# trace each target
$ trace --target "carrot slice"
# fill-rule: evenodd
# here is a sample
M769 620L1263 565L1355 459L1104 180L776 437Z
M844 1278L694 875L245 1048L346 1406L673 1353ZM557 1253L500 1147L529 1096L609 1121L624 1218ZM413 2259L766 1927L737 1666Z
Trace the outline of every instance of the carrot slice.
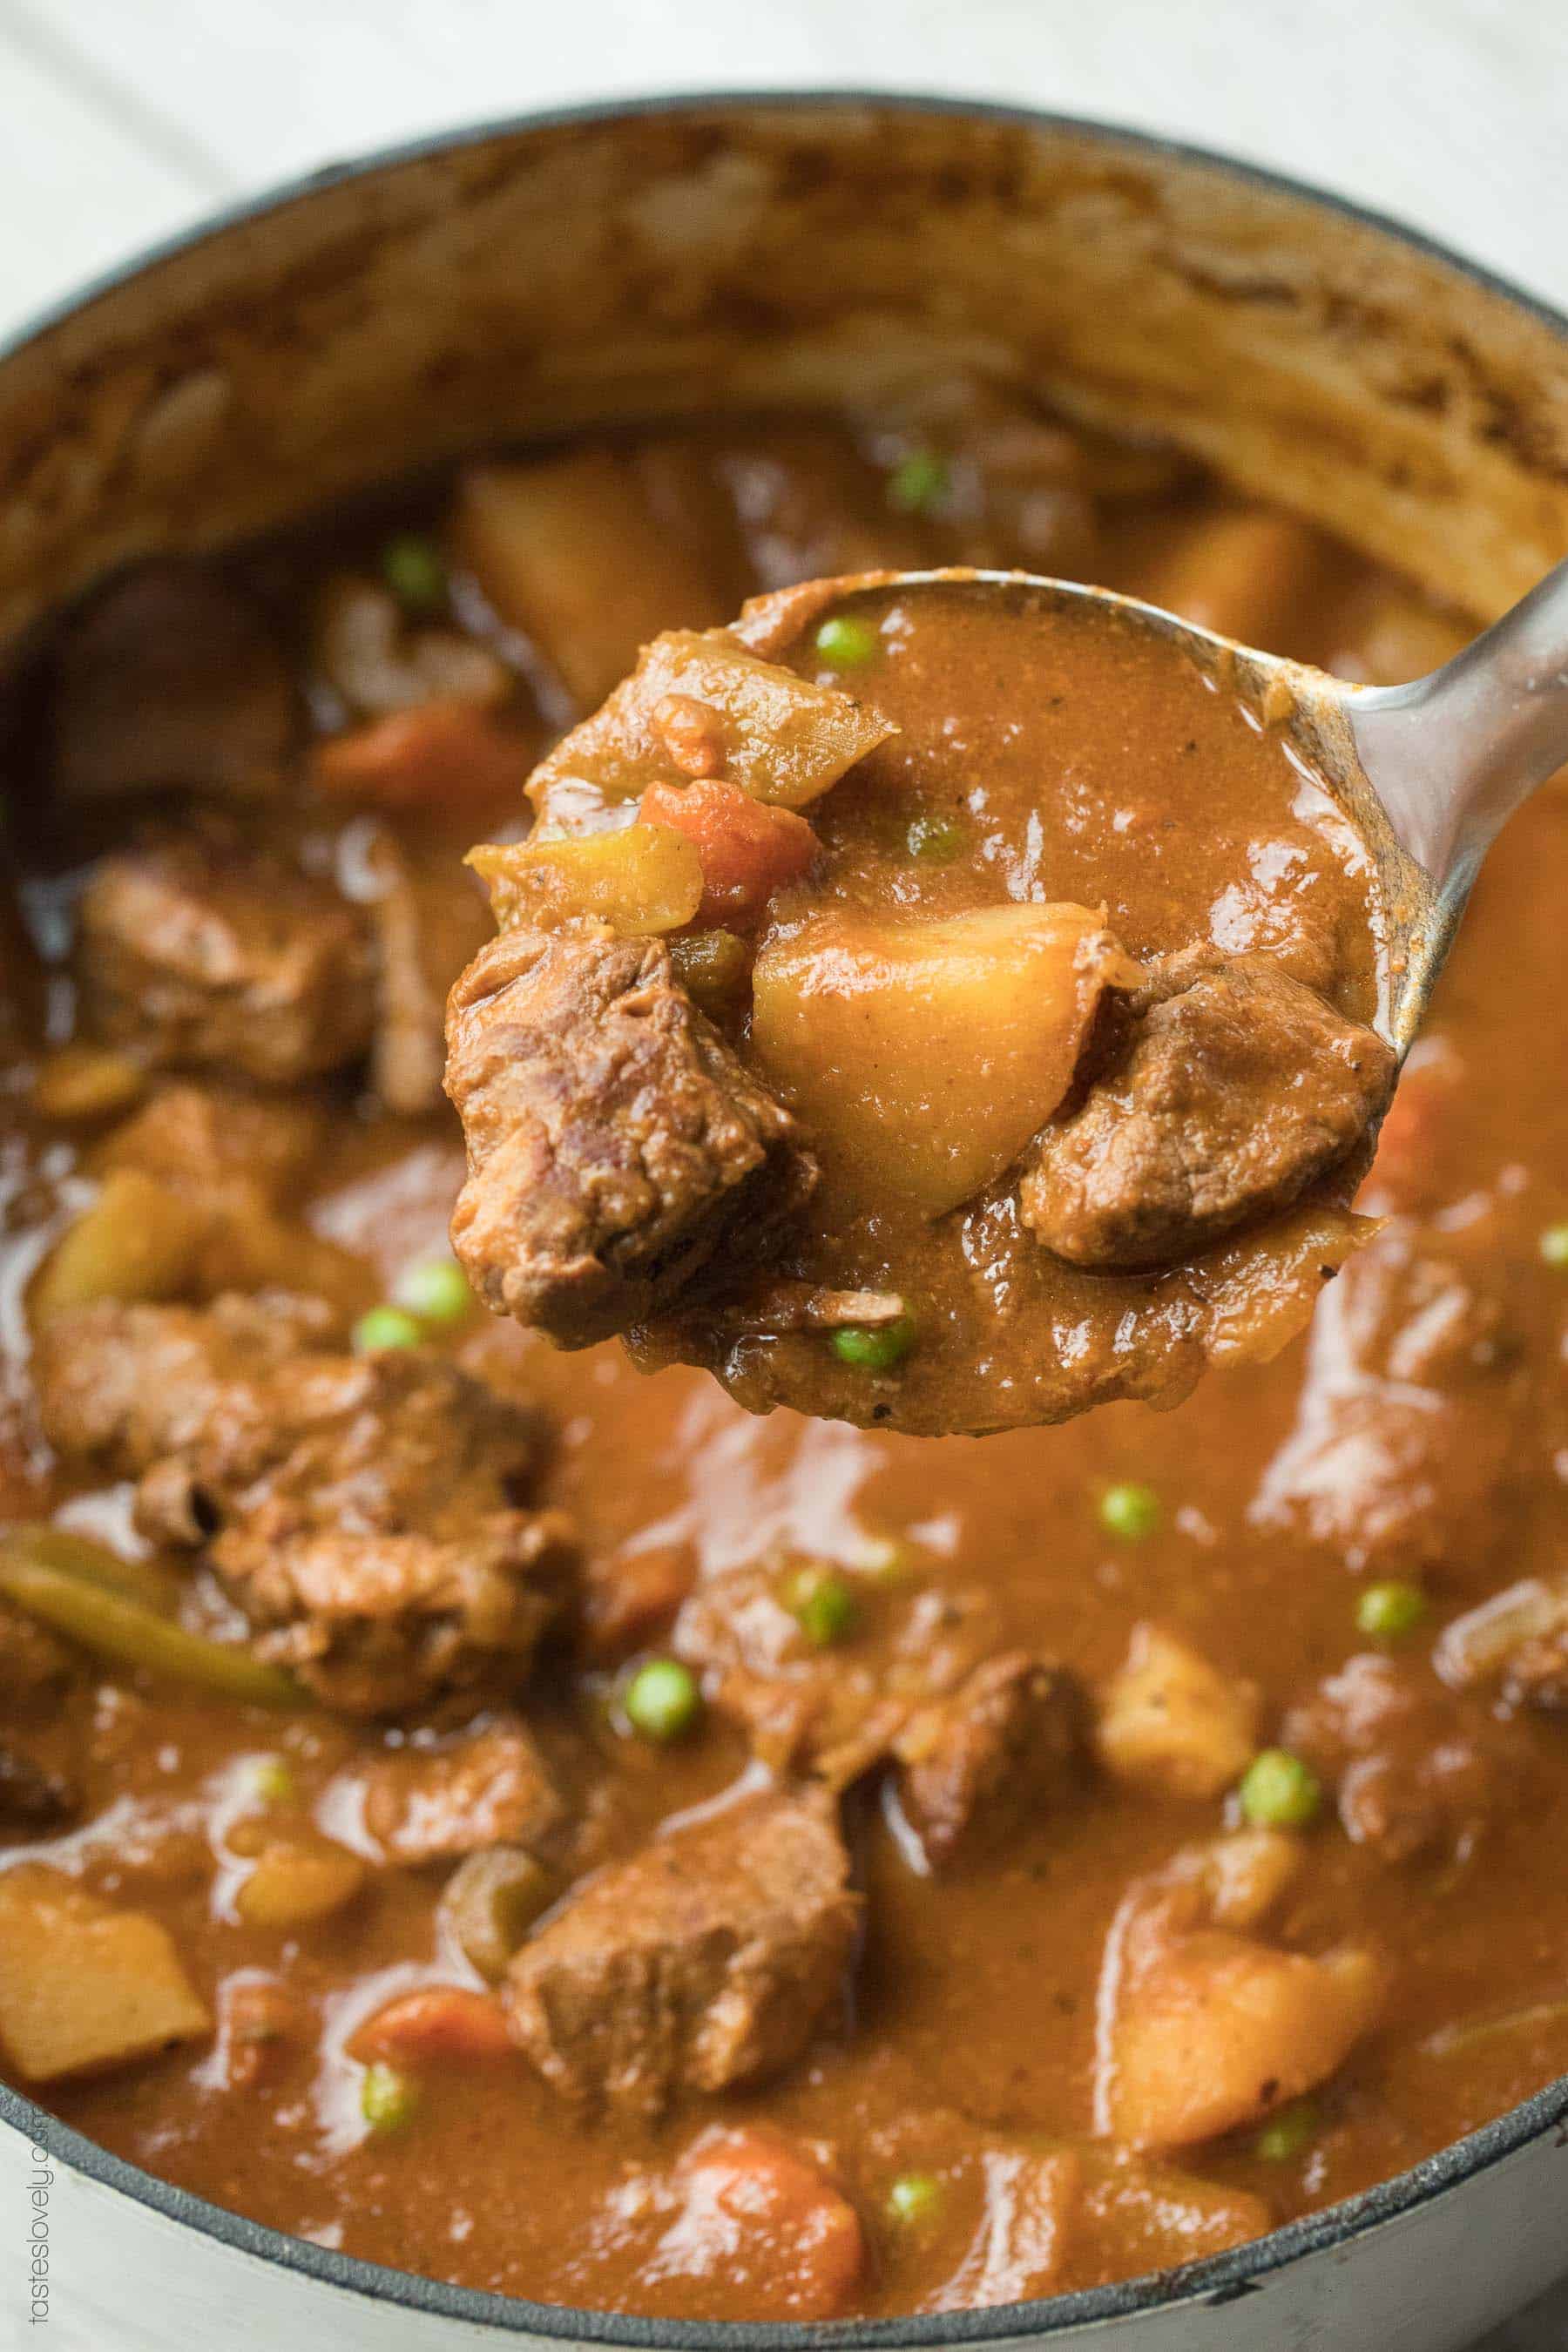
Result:
M717 2126L696 2140L675 2169L689 2205L681 2240L687 2249L710 2249L731 2278L765 2286L767 2305L792 2319L830 2318L847 2309L864 2267L867 2247L857 2210L816 2162L782 2138L754 2128Z
M357 2027L345 2044L348 2056L361 2063L382 2063L404 2068L447 2063L484 2063L513 2055L516 2051L499 2004L489 1996L464 1987L435 1985L396 1998Z
M358 798L386 809L419 811L436 814L446 809L490 808L521 793L529 767L526 744L489 712L466 700L437 698L390 715L316 744L310 759L310 782L326 796Z
M762 803L736 785L716 781L698 781L681 787L657 781L644 793L639 814L642 824L669 827L686 835L698 847L705 887L696 920L705 927L727 926L754 919L775 890L806 872L821 845L808 822L792 811Z

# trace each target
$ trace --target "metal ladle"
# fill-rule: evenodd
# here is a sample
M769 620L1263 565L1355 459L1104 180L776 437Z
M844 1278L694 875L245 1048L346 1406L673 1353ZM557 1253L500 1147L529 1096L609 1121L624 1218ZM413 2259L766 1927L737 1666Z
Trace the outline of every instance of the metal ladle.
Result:
M968 589L986 596L1026 594L1033 608L1095 604L1114 608L1130 625L1177 646L1217 683L1230 687L1262 724L1271 728L1344 805L1373 857L1386 923L1386 992L1378 1024L1403 1059L1417 1032L1485 853L1509 816L1568 758L1568 563L1565 560L1500 620L1439 669L1409 684L1379 688L1346 682L1308 665L1237 644L1159 608L1104 589L1016 572L956 571L869 574L841 584L851 590Z

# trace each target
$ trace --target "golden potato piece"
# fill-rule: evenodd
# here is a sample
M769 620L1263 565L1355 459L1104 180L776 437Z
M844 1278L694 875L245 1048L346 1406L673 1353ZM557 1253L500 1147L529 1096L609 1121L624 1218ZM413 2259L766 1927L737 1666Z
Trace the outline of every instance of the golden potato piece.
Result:
M1253 2124L1332 2075L1378 2016L1385 1988L1384 1969L1369 1952L1345 1948L1317 1958L1276 1949L1239 1936L1215 1929L1182 1937L1122 1986L1101 2047L1101 2122L1108 2135L1135 2148L1178 2147Z
M696 918L704 882L699 851L690 838L668 826L637 824L624 829L565 840L475 847L467 859L486 882L500 929L527 927L549 929L577 918L591 918L607 924L618 937L658 934L680 929Z
M540 648L580 707L589 709L606 695L635 660L638 647L662 627L715 622L722 616L724 592L678 534L658 521L634 469L616 452L600 448L523 464L481 466L467 472L459 485L454 520L453 547L501 620Z
M165 1301L182 1296L193 1282L208 1231L208 1215L194 1199L174 1192L141 1171L124 1166L107 1174L98 1196L58 1240L33 1283L29 1303L34 1318L41 1322L67 1309L112 1298L127 1302Z
M112 1049L73 1043L45 1055L39 1064L33 1089L34 1107L41 1116L68 1121L100 1119L128 1109L146 1088L146 1072L138 1062Z
M830 913L765 942L753 971L752 1053L830 1162L872 1198L900 1197L937 1216L980 1192L1008 1169L1066 1095L1104 990L1135 987L1142 975L1090 909L1068 904L991 907L946 919L879 921Z
M1258 1746L1260 1697L1253 1685L1226 1678L1184 1641L1152 1623L1136 1626L1127 1658L1102 1692L1093 1740L1101 1765L1114 1779L1139 1789L1180 1799L1201 1800L1215 1798L1238 1779Z
M192 1985L164 1927L144 1914L118 1910L53 1869L26 1864L0 1874L0 2042L17 2074L30 2084L46 2083L123 2063L211 2032L210 2013Z
M268 1834L257 1844L253 1864L234 1895L235 1910L248 1927L289 1930L321 1920L345 1907L357 1896L369 1876L366 1864L350 1850L306 1828L285 1834ZM231 1847L248 1843L231 1835Z

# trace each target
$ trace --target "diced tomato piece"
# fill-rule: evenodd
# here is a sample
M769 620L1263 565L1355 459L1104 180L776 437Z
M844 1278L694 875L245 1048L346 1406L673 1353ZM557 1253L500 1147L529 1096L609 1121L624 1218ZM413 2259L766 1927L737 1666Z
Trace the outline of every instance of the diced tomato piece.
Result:
M426 1987L394 2000L355 2029L345 2044L347 2054L360 2063L379 2062L405 2069L451 2062L489 2062L515 2054L501 2009L492 1997L461 1986Z
M701 780L681 787L659 782L649 786L643 796L640 816L642 823L667 826L684 834L699 848L705 890L696 920L704 927L731 927L756 918L775 890L806 872L820 846L812 826L795 812L762 803L735 784Z
M490 808L520 795L528 772L528 749L522 739L485 709L458 699L435 699L366 724L317 744L310 759L310 780L324 795L359 798L383 808L429 813Z
M665 2240L660 2258L668 2263L677 2252L695 2276L718 2270L754 2305L756 2314L803 2319L833 2317L847 2308L865 2263L865 2239L856 2210L815 2161L780 2137L758 2129L716 2127L697 2140L676 2168L684 2200L681 2219Z

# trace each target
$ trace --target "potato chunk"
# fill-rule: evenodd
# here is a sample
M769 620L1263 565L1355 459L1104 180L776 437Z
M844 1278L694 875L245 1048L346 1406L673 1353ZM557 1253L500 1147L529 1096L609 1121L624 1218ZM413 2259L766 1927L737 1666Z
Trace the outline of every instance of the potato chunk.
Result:
M618 454L602 448L526 464L481 466L468 472L458 488L454 545L501 620L540 647L578 705L590 709L623 677L642 643L670 625L700 625L721 618L725 594L678 534L659 523L634 471Z
M1142 1790L1183 1799L1202 1800L1217 1796L1239 1777L1258 1747L1260 1697L1251 1684L1228 1680L1184 1641L1155 1625L1144 1623L1135 1629L1127 1658L1103 1691L1094 1742L1100 1762L1114 1779Z
M879 922L832 913L768 940L754 966L752 1049L763 1070L811 1129L824 1153L873 1197L894 1195L937 1216L979 1192L1011 1166L1067 1093L1103 991L1135 986L1142 974L1089 908L1062 904L1002 906L937 919Z
M605 803L635 797L656 777L676 774L733 784L762 802L795 810L821 796L859 760L899 731L892 722L841 689L812 682L752 652L728 630L670 630L644 648L634 674L616 688L598 712L565 738L535 772L529 794L542 815L553 811L568 787L593 786Z
M1104 2111L1110 2136L1136 2147L1177 2147L1257 2122L1334 2074L1377 2014L1383 1994L1384 1973L1369 1953L1346 1948L1318 1958L1286 1952L1217 1931L1182 1941L1128 1996L1114 2029Z
M24 1864L0 1874L0 2042L17 2074L28 2084L46 2083L124 2063L211 2032L211 2018L188 1978L165 1928L146 1915L116 1909L62 1874L42 1865Z
M1101 1980L1096 2092L1098 2129L1128 2147L1157 2150L1184 2146L1253 2124L1330 2077L1377 2019L1386 1993L1386 1969L1371 1950L1341 1946L1316 1956L1283 1950L1217 1921L1253 1915L1253 1905L1236 1901L1235 1868L1222 1854L1220 1848L1179 1855L1164 1874L1133 1884L1109 1937ZM1272 1900L1288 1882L1270 1857L1259 1881ZM1251 1854L1240 1874L1258 1876L1258 1854Z
M122 1166L107 1174L98 1197L67 1229L47 1258L32 1286L29 1306L39 1323L68 1309L109 1298L130 1302L162 1301L180 1296L193 1282L207 1236L209 1220L197 1202L178 1194L137 1169Z
M656 935L681 929L696 918L704 890L702 862L697 845L684 834L666 825L637 824L624 829L572 839L476 847L467 859L486 882L500 929L552 929L572 919L587 917L606 924L616 937Z

